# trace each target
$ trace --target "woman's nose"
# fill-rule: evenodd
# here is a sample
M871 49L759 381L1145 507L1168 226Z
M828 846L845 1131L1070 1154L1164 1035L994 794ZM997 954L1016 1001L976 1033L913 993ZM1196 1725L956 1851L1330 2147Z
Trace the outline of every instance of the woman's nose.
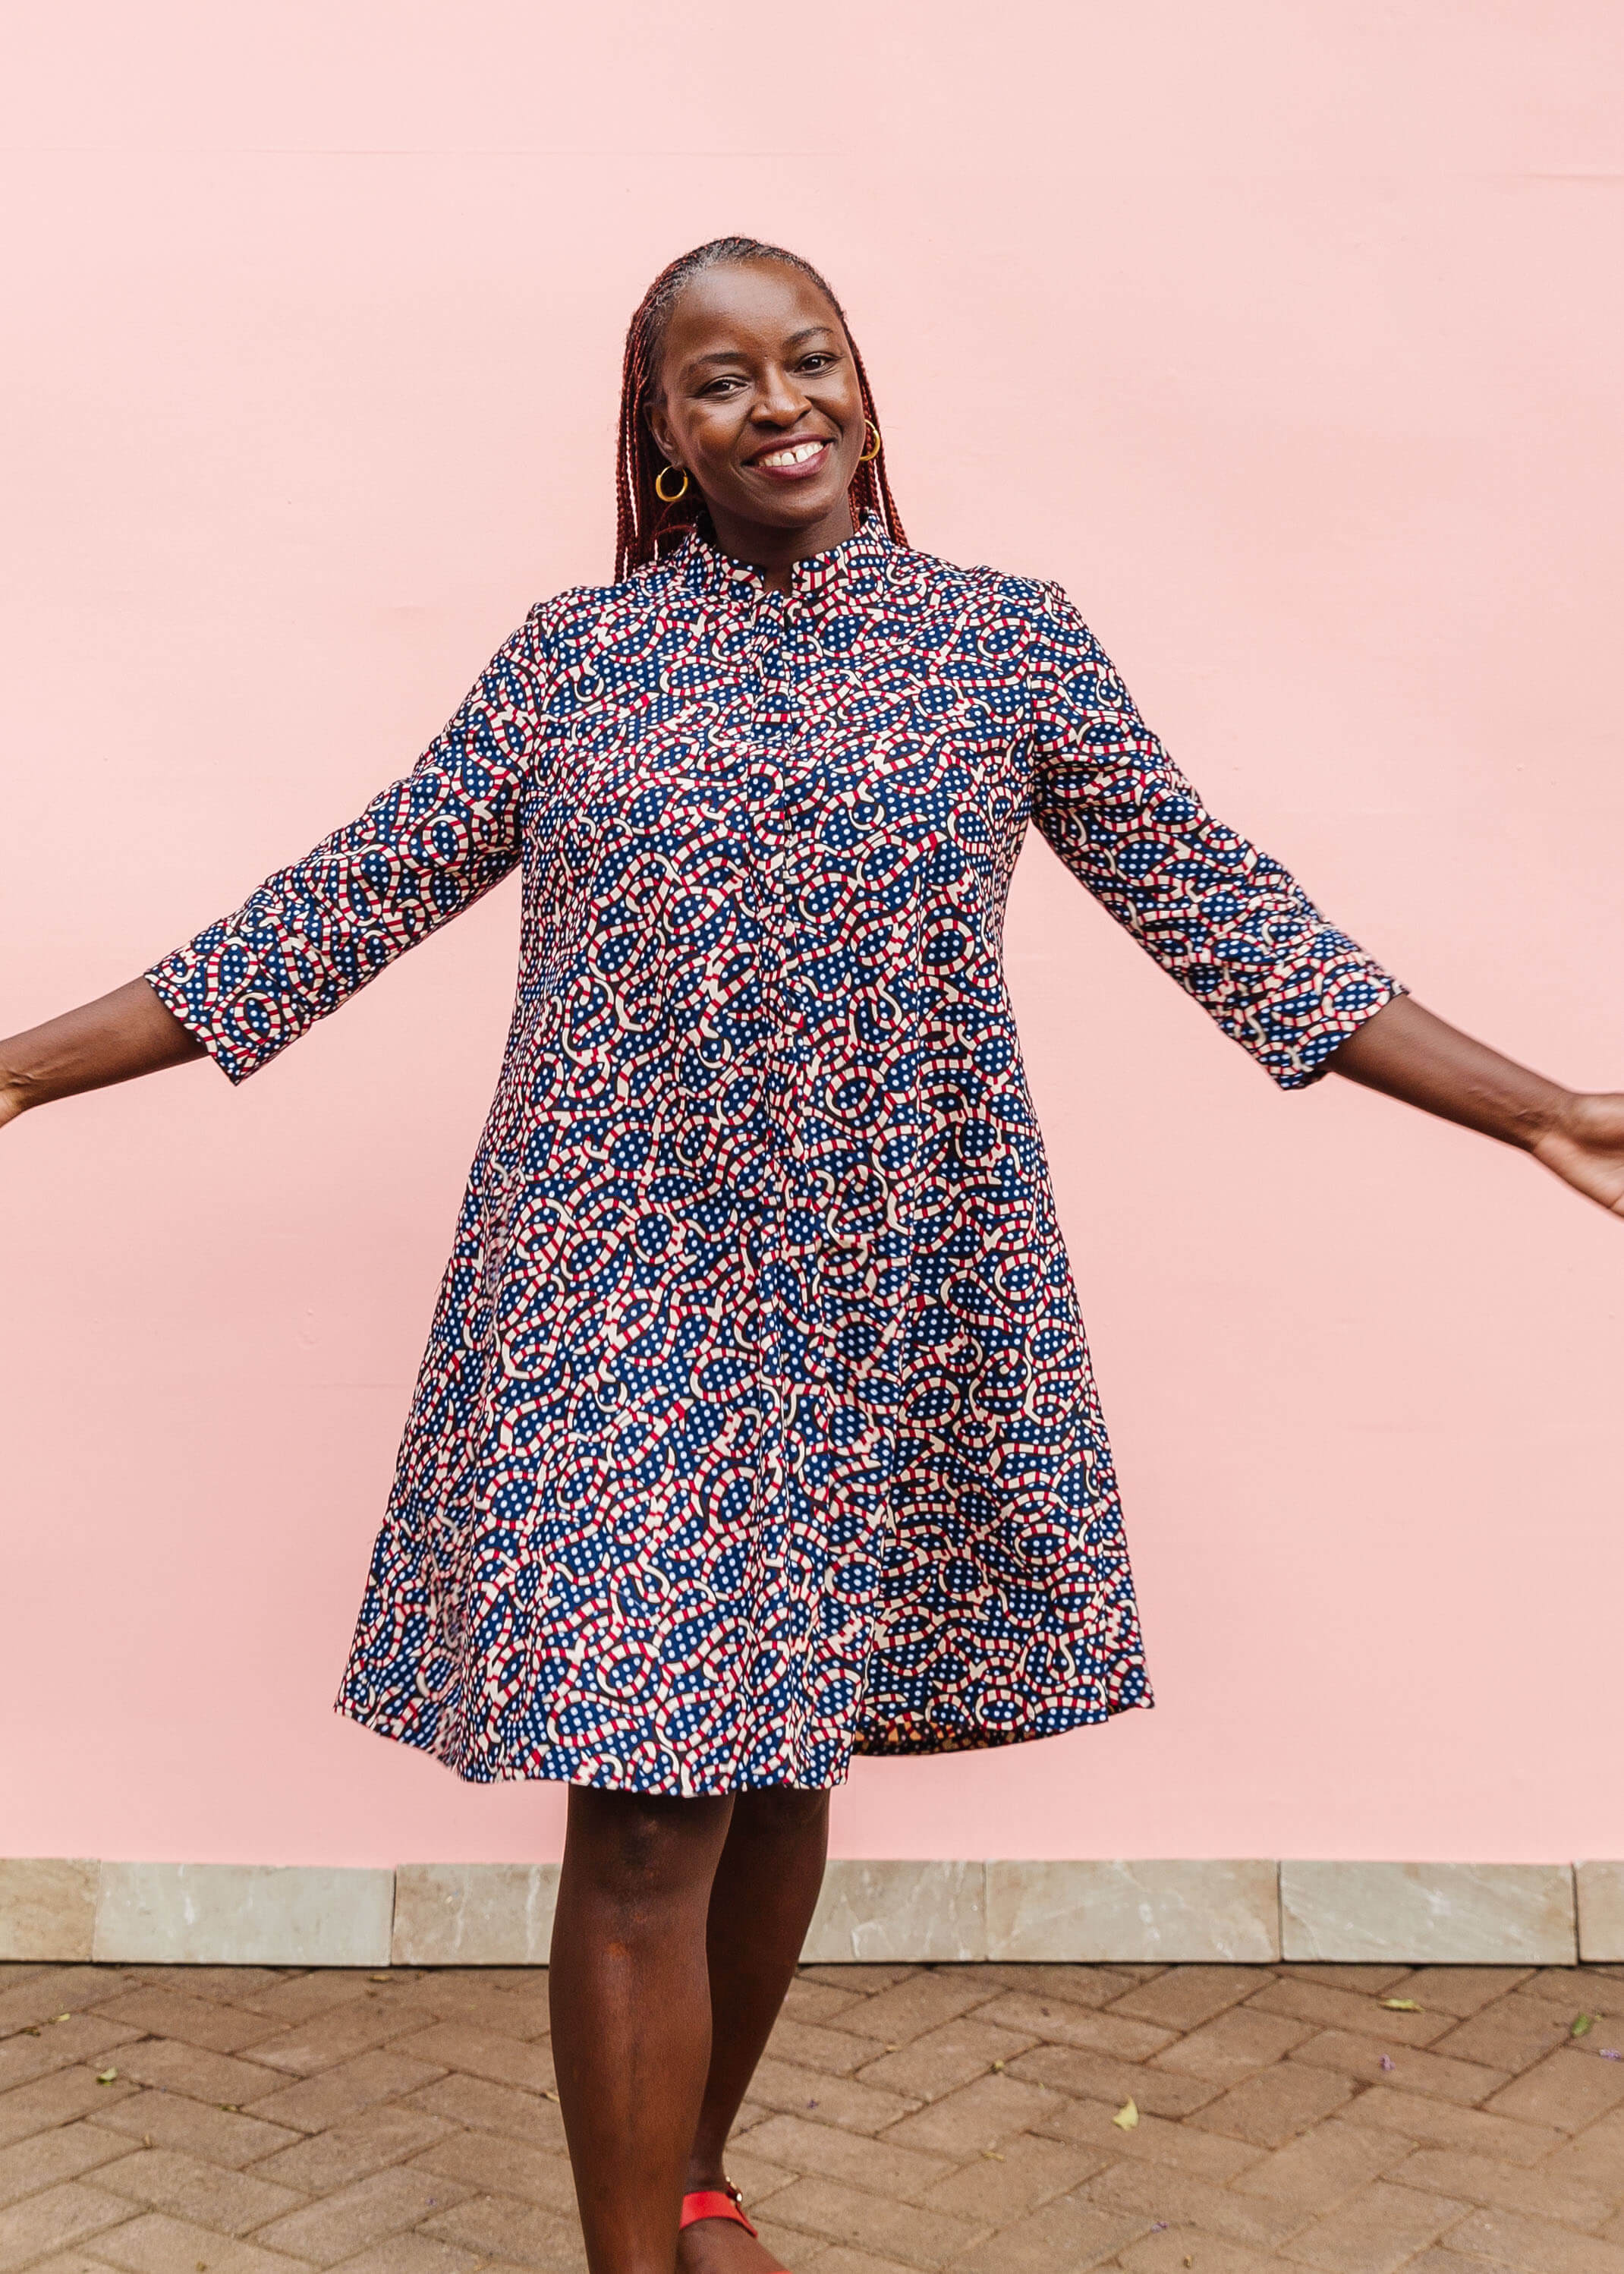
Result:
M776 371L766 373L756 408L758 413L787 425L799 418L808 406L808 399L786 371Z

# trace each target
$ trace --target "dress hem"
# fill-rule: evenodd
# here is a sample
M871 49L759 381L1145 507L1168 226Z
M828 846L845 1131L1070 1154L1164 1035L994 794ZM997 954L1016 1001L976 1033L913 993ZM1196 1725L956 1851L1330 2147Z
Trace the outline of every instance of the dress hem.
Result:
M463 1782L479 1785L511 1782L554 1782L580 1788L689 1797L718 1797L746 1791L783 1788L832 1791L846 1782L851 1758L891 1758L996 1750L1064 1735L1081 1728L1100 1726L1127 1713L1154 1708L1154 1699L1147 1687L1138 1696L1116 1704L1058 1709L1034 1723L1025 1723L998 1731L925 1732L855 1738L840 1772L822 1781L800 1786L785 1778L742 1777L733 1782L629 1783L598 1773L516 1765L509 1761L473 1766L454 1758L422 1736L389 1728L382 1718L370 1718L342 1698L334 1705L335 1713L380 1737L427 1755ZM560 1760L559 1748L538 1758Z

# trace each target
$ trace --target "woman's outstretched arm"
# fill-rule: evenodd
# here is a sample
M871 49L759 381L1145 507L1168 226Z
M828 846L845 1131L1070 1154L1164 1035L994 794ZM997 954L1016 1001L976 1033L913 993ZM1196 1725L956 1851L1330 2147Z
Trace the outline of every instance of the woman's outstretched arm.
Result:
M1577 1094L1532 1073L1454 1028L1408 998L1399 982L1322 916L1284 869L1214 817L1147 727L1093 635L1058 588L1044 587L1029 605L1027 674L1034 721L1031 814L1057 853L1109 911L1283 1088L1298 1088L1331 1071L1520 1148L1599 1206L1624 1216L1624 1094Z
M545 712L555 603L532 609L410 774L382 791L357 819L267 880L240 907L120 989L0 1044L0 1126L36 1104L136 1077L209 1052L233 1081L240 1081L511 870L520 860L523 795L549 730Z
M103 997L0 1043L0 1126L32 1106L132 1078L201 1056L204 1045L163 1005L145 979L135 979Z
M1555 1174L1604 1208L1624 1216L1624 1095L1575 1093L1531 1072L1450 1026L1409 997L1398 997L1376 1012L1330 1055L1328 1069L1421 1109L1524 1149Z

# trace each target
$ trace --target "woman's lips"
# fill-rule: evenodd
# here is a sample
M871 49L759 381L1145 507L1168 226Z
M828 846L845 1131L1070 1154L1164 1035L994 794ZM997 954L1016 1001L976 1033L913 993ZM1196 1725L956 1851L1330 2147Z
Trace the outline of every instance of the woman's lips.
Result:
M822 471L834 447L829 439L808 438L778 446L749 460L750 467L778 481L796 481L809 478Z

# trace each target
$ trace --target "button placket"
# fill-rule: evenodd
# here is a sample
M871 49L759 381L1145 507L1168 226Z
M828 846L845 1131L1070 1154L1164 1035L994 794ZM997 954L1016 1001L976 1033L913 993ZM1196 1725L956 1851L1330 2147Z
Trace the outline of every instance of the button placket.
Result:
M778 1013L768 1077L769 1090L782 1090L790 1085L799 1021L798 949L792 897L786 888L789 857L786 755L789 725L789 689L786 655L786 595L769 591L760 596L748 638L751 718L748 820L761 877L763 909L778 990ZM763 1271L761 1288L765 1360L771 1371L773 1419L759 1481L767 1487L766 1506L774 1512L764 1536L764 1563L771 1571L782 1570L785 1554L783 1494L808 1489L794 1457L793 1418L805 1392L786 1343L786 1303L794 1273L787 1243L788 1161L782 1161L778 1224L772 1228L777 1268Z

